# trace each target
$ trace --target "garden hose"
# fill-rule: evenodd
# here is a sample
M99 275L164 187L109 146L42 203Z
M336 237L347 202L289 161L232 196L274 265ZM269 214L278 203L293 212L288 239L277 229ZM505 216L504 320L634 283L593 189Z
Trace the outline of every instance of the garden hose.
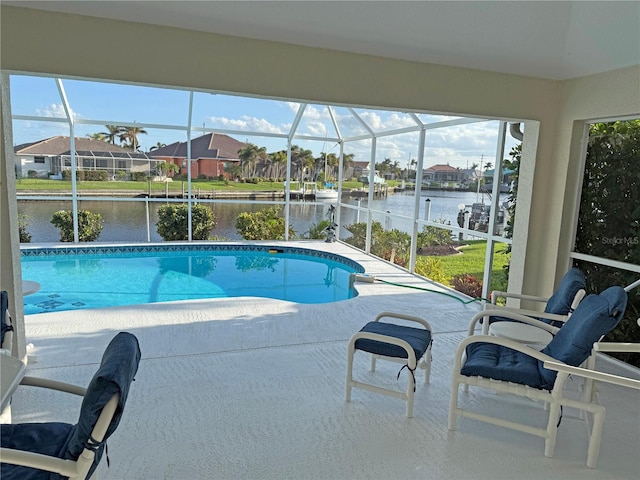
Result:
M362 282L366 282L370 283L379 282L390 285L395 286L414 289L443 295L454 299L460 302L465 305L478 301L484 301L491 302L491 300L481 297L477 297L470 300L466 301L462 299L456 295L445 292L411 285L401 284L380 279L373 276L358 274L356 274L354 280Z

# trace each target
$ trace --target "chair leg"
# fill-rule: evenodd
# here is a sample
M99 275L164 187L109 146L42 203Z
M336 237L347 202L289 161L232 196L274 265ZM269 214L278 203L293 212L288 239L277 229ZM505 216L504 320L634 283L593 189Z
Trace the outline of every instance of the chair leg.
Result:
M353 382L353 376L352 372L353 366L353 362L355 351L355 346L354 342L350 341L348 345L347 362L346 382L345 399L349 403L351 399L351 394Z
M457 415L456 413L458 406L459 383L454 376L452 383L450 400L448 422L448 429L453 432L456 428Z
M407 382L406 399L407 403L406 408L406 414L407 418L411 418L413 413L414 400L415 390L415 380L414 375L412 375L410 371L407 376Z
M556 442L558 423L561 405L558 401L553 401L551 402L546 402L549 406L549 412L547 428L547 435L545 439L545 451L544 453L546 457L553 457Z
M593 425L589 440L587 460L587 467L592 468L596 468L596 466L600 450L602 433L605 417L605 409L603 406L597 405L593 413Z

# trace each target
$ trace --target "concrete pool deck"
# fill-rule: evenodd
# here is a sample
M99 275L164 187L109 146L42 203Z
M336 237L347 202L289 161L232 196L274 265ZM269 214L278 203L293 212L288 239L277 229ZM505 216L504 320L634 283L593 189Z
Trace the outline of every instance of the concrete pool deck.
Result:
M298 304L268 299L242 298L190 301L29 315L25 319L27 341L35 344L27 374L86 385L96 369L105 346L119 330L134 333L140 341L142 361L120 426L109 442L110 469L102 459L97 478L124 479L207 479L504 478L621 479L640 478L640 394L618 387L601 387L601 399L607 410L602 450L596 471L585 467L587 436L584 422L567 411L562 419L554 459L544 458L542 439L467 419L460 419L455 433L447 430L451 367L456 346L465 337L470 317L481 308L477 303L465 305L448 296L375 282L357 284L358 298L329 304ZM419 375L413 419L404 417L405 404L401 400L355 389L350 404L344 401L347 339L367 322L383 310L419 315L431 323L434 331L432 381L426 386ZM76 421L80 403L77 398L21 386L13 397L13 421ZM307 241L285 243L340 253L362 264L369 274L394 283L452 292L342 244ZM462 399L481 408L502 409L508 414L529 416L534 421L545 416L541 408L529 408L533 403L474 389ZM375 374L368 373L368 357L356 354L354 372L391 387L404 388L405 377L395 380L399 365L381 361ZM612 371L622 367L607 362L602 368Z

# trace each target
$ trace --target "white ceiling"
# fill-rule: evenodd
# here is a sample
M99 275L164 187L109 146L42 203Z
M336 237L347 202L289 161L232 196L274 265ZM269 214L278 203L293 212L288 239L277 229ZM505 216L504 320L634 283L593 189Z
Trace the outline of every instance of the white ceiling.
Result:
M640 2L634 1L322 1L11 1L3 0L2 4L185 28L195 30L416 61L554 79L568 79L640 64Z

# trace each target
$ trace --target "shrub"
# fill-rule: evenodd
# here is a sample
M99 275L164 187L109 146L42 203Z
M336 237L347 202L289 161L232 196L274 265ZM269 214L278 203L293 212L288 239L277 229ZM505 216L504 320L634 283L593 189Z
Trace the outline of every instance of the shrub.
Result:
M127 172L125 171L119 170L121 171L117 171L114 177L115 177L115 179L119 181L123 181L127 179Z
M131 180L132 181L140 182L141 181L146 181L148 177L147 172L133 172L133 170L130 174Z
M188 204L168 204L161 206L158 210L158 215L159 219L156 225L158 234L166 241L171 241L188 240ZM215 216L211 209L205 205L201 204L194 204L192 207L192 238L195 240L207 240L211 231L216 226Z
M31 243L31 235L28 231L27 228L29 224L29 217L24 214L19 214L18 217L19 235L19 239L20 243Z
M102 230L103 226L101 215L84 210L78 210L78 236L80 242L87 242L97 240ZM51 223L60 229L60 242L74 242L73 221L73 216L72 211L66 210L62 210L54 213Z
M326 238L327 234L326 229L330 226L330 221L325 219L316 224L311 225L310 230L306 233L308 234L307 238L312 239L322 239Z
M285 236L285 219L280 213L277 207L273 206L254 213L246 212L239 214L236 220L236 231L246 240L283 240ZM295 233L293 228L289 226L289 235L294 237Z
M84 176L84 181L108 181L108 172L105 170L83 170Z
M447 278L439 258L431 257L419 257L416 261L415 272L420 275L441 284L447 284Z
M482 295L482 282L476 277L472 275L466 274L459 274L452 278L451 283L454 289L463 293L473 298L480 298Z
M411 237L408 233L395 229L390 230L384 230L377 233L372 242L371 253L382 258L398 265L405 266L411 242Z
M361 222L345 226L345 229L353 235L343 241L357 248L365 250L367 222ZM382 223L373 220L372 225L372 245L375 244L375 240L378 234L380 234L383 230Z
M28 170L27 174L28 178L37 178L37 171L33 170Z
M428 247L436 245L448 245L454 243L454 239L452 238L452 234L450 230L429 225L423 227L422 232L418 233L417 243L417 247L420 248Z

